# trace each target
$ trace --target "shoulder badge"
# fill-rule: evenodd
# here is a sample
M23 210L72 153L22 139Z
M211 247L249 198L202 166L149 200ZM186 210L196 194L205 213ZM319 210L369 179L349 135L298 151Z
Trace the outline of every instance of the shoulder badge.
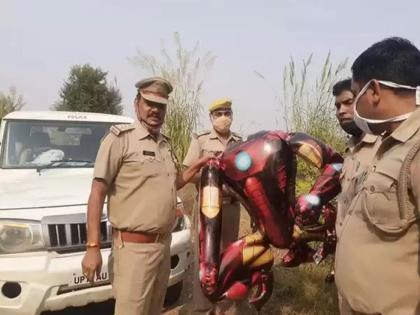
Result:
M202 136L210 134L212 132L209 130L205 130L207 131L203 131L199 133L195 134L197 138L201 137Z
M232 135L236 140L241 141L243 140L242 136L241 136L237 133L236 132L232 132Z
M135 129L135 128L134 124L121 124L117 125L114 125L110 127L110 133L111 131L114 135L118 136L123 133L127 131Z
M165 141L169 141L170 139L171 138L166 135L161 133L162 137L165 139L167 140Z

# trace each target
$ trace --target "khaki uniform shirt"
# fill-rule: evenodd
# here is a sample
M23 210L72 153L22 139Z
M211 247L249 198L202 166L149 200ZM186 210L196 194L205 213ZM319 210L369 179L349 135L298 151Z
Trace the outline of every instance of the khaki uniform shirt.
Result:
M355 196L351 201L339 235L336 254L336 283L340 293L355 311L371 314L393 315L420 314L420 280L419 243L420 175L420 153L416 156L409 173L409 200L408 207L412 213L411 217L405 218L399 205L397 195L399 179L402 163L410 150L416 142L420 141L420 109L418 109L389 136L383 140L367 171L359 176ZM408 225L404 225L408 221L415 222Z
M230 137L228 140L227 145L225 145L218 135L214 129L210 130L212 131L205 132L197 135L193 135L187 154L183 162L184 166L191 166L192 163L207 153L211 153L218 154L222 152L226 149L226 146L231 144L243 140L240 136L232 132Z
M192 163L199 158L208 153L219 154L225 151L226 147L232 144L237 142L242 141L242 137L231 131L231 135L228 140L226 146L224 143L219 137L215 130L213 129L210 131L204 132L198 135L194 135L190 144L186 157L184 158L183 165L187 166L191 166ZM228 195L222 194L223 204L233 204L237 200Z
M340 234L346 213L349 206L356 193L357 179L362 173L366 171L372 160L381 142L381 138L377 136L365 134L359 142L355 142L357 141L355 137L351 137L347 147L342 171L340 176L341 192L337 199L337 211L336 230L337 234Z
M156 142L145 127L138 121L130 125L113 126L110 133L105 137L100 147L95 164L94 177L105 180L109 186L108 203L108 217L113 227L123 230L165 234L169 232L175 219L176 195L176 188L175 183L177 174L177 170L173 160L168 139L160 134Z

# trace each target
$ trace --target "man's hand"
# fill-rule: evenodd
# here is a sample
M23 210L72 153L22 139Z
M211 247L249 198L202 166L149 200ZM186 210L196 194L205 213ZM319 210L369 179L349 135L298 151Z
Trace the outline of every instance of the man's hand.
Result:
M183 186L190 182L193 182L194 178L194 177L200 170L210 159L214 157L213 155L207 155L202 157L197 160L190 166L182 172L177 176L176 185L177 190L181 189Z
M197 163L201 164L201 165L200 169L202 167L211 159L217 158L219 156L224 152L220 151L204 151L202 157L196 160L194 164Z
M94 247L90 248L87 248L86 252L82 261L82 270L83 274L87 279L87 280L93 284L94 283L95 275L95 273L98 278L100 276L102 265L102 258L100 250L98 247Z
M108 187L104 180L95 178L92 182L92 187L88 202L87 219L87 232L88 236L87 239L89 243L96 243L99 245L100 233L100 221L102 210ZM102 263L102 259L99 246L98 247L88 247L82 262L82 271L86 278L92 283L93 283L95 275L99 276L101 271Z

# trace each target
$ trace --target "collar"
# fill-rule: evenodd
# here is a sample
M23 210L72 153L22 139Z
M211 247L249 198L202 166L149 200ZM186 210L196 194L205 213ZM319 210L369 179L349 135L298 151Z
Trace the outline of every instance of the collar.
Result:
M214 128L212 128L210 134L210 139L220 139L220 137L218 133L216 132ZM228 139L228 142L232 141L230 140L238 141L240 138L235 134L231 131L230 130L230 135Z
M352 135L348 141L348 144L345 150L346 152L353 151L355 148L364 144L373 144L378 140L379 136L368 134L364 134L364 135L359 141L357 137L353 136Z
M219 138L219 136L217 132L216 132L214 128L212 128L210 133L210 137L211 139L215 139Z
M420 128L420 108L417 108L402 124L398 126L390 136L391 137L398 141L403 142L403 143L410 139Z
M370 134L365 134L361 140L361 142L371 144L375 143L378 140L379 136Z
M144 125L138 120L136 120L134 124L135 126L136 137L140 140L144 139L149 137L154 139L154 138ZM159 132L157 141L159 144L162 140L163 141L167 142L167 137L163 135Z

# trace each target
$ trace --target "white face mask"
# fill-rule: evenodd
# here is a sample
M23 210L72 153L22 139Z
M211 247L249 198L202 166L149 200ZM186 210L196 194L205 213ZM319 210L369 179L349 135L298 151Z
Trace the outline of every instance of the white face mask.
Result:
M398 122L406 120L412 113L412 112L400 115L386 119L371 119L365 118L360 116L357 110L357 104L360 98L367 90L373 80L369 80L364 86L356 97L353 103L354 109L354 117L353 119L357 126L365 133L370 134L374 134L370 128L368 124L378 124L392 122ZM420 86L414 87L406 85L401 85L393 82L387 81L378 80L379 83L383 85L388 87L401 89L416 90L416 105L420 107Z

